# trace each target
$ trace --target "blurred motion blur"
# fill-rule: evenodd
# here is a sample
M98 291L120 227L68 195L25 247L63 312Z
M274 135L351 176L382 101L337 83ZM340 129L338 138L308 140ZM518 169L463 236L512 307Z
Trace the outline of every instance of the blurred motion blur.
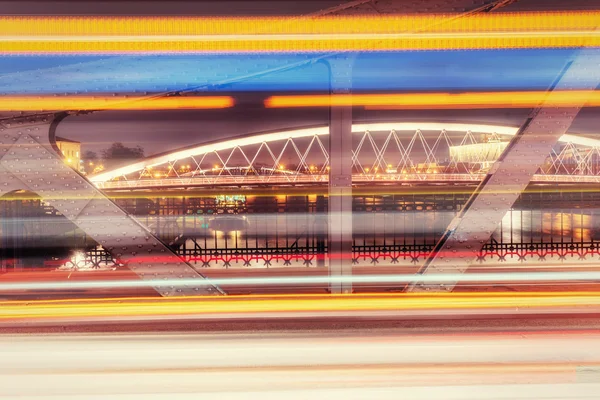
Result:
M186 399L215 393L219 398L462 399L593 399L600 388L600 61L600 2L577 0L401 0L211 1L0 1L0 335L0 398L73 399Z

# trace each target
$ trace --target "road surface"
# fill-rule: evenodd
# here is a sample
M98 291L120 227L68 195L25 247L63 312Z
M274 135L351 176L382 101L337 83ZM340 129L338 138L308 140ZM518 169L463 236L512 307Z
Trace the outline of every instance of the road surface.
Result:
M430 334L406 335L393 330L366 331L259 332L249 333L75 335L3 336L0 342L0 399L72 400L109 398L123 400L193 399L204 398L233 399L427 399L497 400L520 399L597 399L600 388L600 333L596 331L572 331Z

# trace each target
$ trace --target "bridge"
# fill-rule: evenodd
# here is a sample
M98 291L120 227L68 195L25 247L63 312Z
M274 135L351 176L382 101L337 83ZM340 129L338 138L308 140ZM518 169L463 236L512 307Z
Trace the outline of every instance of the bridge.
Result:
M7 1L0 25L0 333L29 333L23 340L14 335L4 345L0 397L47 399L144 396L144 400L193 398L221 393L223 398L407 398L424 399L591 398L600 388L600 138L598 128L600 93L600 9L590 0L416 0L218 1L81 0L76 2ZM89 150L117 141L167 151L94 175L82 175L57 146L57 136L79 141ZM264 11L288 17L198 18L193 15L264 15ZM145 17L103 17L134 13Z
M262 133L188 147L149 157L143 160L88 177L98 188L106 190L125 189L178 188L212 186L246 186L327 184L330 165L328 127L317 127ZM477 124L414 122L375 122L353 124L352 184L437 183L447 182L466 183L477 183L483 180L492 164L498 159L510 141L518 131L517 127ZM600 140L576 134L564 134L531 180L537 183L600 183Z
M325 213L327 229L314 247L316 254L327 254L332 293L350 293L353 255L353 185L361 183L467 182L473 188L430 246L421 246L417 271L428 284L416 280L407 290L452 290L460 277L477 259L504 219L522 199L530 182L597 183L599 146L595 140L568 133L581 108L597 105L598 57L597 13L583 19L567 19L567 23L581 22L574 36L565 37L559 18L539 19L532 32L507 34L513 21L510 15L485 14L513 2L487 0L474 9L463 8L458 20L477 15L458 38L453 33L455 17L437 16L427 32L404 32L401 24L382 24L395 30L390 34L376 23L363 32L363 20L330 26L355 36L357 27L370 39L359 42L307 35L307 30L321 30L320 23L281 24L283 30L303 38L287 44L276 35L259 38L251 28L244 41L222 41L236 24L225 24L214 40L189 38L190 25L168 24L173 40L163 43L148 35L144 22L114 25L129 39L99 47L97 38L85 39L78 24L63 24L61 36L44 24L44 46L34 39L41 31L30 21L12 22L30 40L17 42L8 40L2 50L7 54L39 51L62 55L74 51L96 56L123 51L167 54L185 52L212 56L193 60L175 57L166 61L148 57L114 57L90 62L90 68L121 71L119 79L107 79L108 83L56 82L56 70L78 72L79 64L4 78L5 93L43 94L40 99L4 98L6 113L0 131L0 196L24 190L33 192L76 227L165 296L223 293L174 249L175 242L167 241L109 196L118 189L230 185L293 185L326 182L328 194L315 201L315 212ZM54 140L58 124L68 115L108 109L198 109L232 107L235 103L230 95L206 96L206 92L244 91L264 78L318 65L326 71L311 89L321 93L287 97L275 95L264 101L264 107L327 107L328 126L264 134L202 145L155 157L87 179L63 163ZM512 127L486 127L392 123L377 127L363 123L353 127L353 104L368 107L475 107L478 101L462 103L463 97L439 93L431 98L419 95L403 102L404 90L431 90L431 86L412 87L405 77L391 83L384 74L358 88L355 73L370 71L374 62L404 58L409 50L428 50L437 57L500 49L550 49L558 55L532 85L537 92L524 92L513 101L506 93L499 101L483 101L488 108L520 107L534 110ZM146 80L139 86L127 74L141 66L159 70L162 84ZM524 87L505 78L500 85L497 76L479 87ZM399 90L382 103L363 91ZM239 46L245 43L263 54L248 57ZM441 85L449 91L465 91L450 80ZM423 207L396 198L395 207ZM303 83L297 81L282 90L304 90ZM386 63L383 70L397 72L396 61ZM112 94L137 92L132 101ZM447 276L437 284L425 275ZM294 239L289 251L300 251L299 241ZM247 59L242 72L235 57ZM537 53L538 61L550 62L541 51ZM200 80L179 79L187 75L202 76ZM80 94L88 91L100 97L91 99ZM64 40L64 34L79 38L71 43ZM182 65L173 73L166 65ZM68 94L58 100L54 95L58 91ZM251 251L269 253L269 246ZM598 249L593 238L587 248ZM384 238L383 255L389 249ZM93 35L103 33L100 25Z

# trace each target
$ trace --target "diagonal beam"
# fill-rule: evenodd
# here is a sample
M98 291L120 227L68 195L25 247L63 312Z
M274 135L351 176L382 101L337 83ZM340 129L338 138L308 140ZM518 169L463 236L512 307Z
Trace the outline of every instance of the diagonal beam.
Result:
M16 187L34 192L101 245L153 287L163 296L172 296L214 294L224 294L218 288L202 282L205 278L189 265L183 261L145 227L105 196L88 181L64 163L51 144L51 138L57 120L51 115L20 119L4 120L0 128L0 188L15 189ZM162 285L161 280L182 279L182 285Z
M564 108L541 106L534 111L493 166L457 217L452 222L422 267L420 274L463 274L476 258L483 245L487 242L505 215L510 209L550 153L560 137L566 133L585 102L585 98L576 107ZM566 66L561 75L548 93L545 102L550 102L557 91L579 87L592 93L600 83L600 52L596 50L582 50L575 59ZM434 284L416 282L408 286L407 291L421 291L452 290L457 282Z

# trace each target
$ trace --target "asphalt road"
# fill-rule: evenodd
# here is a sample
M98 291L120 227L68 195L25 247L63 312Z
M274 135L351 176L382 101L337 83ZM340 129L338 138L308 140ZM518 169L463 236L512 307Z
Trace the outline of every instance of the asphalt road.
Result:
M314 330L278 332L199 334L156 334L3 336L0 342L0 399L186 399L208 398L231 399L304 399L309 398L346 399L516 399L597 399L600 387L600 333L596 331L572 331L417 334L406 335L390 330L331 332Z

